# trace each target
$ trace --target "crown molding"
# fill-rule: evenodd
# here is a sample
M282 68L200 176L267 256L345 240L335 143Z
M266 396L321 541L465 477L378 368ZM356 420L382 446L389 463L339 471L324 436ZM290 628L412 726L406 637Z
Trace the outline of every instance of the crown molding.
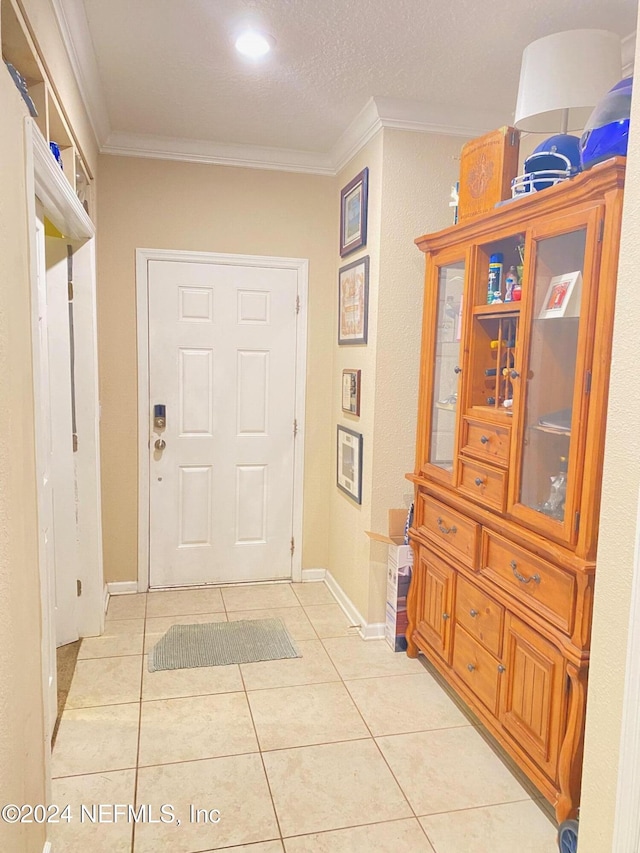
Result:
M111 131L109 116L94 49L82 0L51 0L58 26L80 93L87 114L99 149L108 137Z
M625 77L630 76L634 71L634 65L636 46L636 40L637 34L634 30L634 32L625 37L621 40L622 62L622 76Z
M341 135L329 152L318 152L131 133L112 130L85 11L82 0L51 0L69 59L101 153L126 156L335 176L383 128L468 138L474 138L512 121L513 114L473 109L459 110L446 105L398 99L371 97ZM621 40L623 76L633 73L636 37L634 32Z
M112 132L101 149L101 153L117 155L239 167L327 175L334 175L335 171L329 155L318 153L249 145L219 143L202 140L193 140L152 135Z
M426 104L418 101L371 97L338 140L331 151L335 171L337 174L382 127L407 131L470 138L474 138L506 123L511 117L497 111L461 110L441 105Z
M418 102L389 99L370 98L328 153L224 143L112 131L101 147L101 153L116 155L233 166L334 176L384 127L415 132L474 138L495 127L503 125L509 119L503 114L471 110L464 113L446 107L429 105Z
M334 170L334 174L338 174L342 169L375 135L381 129L382 125L375 98L371 97L337 140L331 151L331 158Z

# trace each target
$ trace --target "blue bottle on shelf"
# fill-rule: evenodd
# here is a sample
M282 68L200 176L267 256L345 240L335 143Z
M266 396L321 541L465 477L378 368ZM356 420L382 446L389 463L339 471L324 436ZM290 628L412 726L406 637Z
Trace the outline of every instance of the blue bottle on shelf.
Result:
M495 253L490 256L489 264L487 296L487 304L497 303L502 302L501 289L502 284L503 262L503 255L500 253Z

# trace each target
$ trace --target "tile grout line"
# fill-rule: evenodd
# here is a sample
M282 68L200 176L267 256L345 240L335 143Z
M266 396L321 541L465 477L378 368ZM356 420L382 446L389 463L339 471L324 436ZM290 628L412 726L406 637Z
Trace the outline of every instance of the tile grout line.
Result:
M418 819L407 795L397 779L395 774L389 765L378 744L375 738L371 732L371 739L375 747L382 758L404 799L409 809L416 820ZM345 680L342 676L338 669L344 687L360 714L360 711L348 688ZM363 716L362 718L368 730L371 731ZM331 657L329 653L325 648L326 653Z
M135 807L137 804L140 755L141 735L142 702L144 678L145 656L146 626L147 618L148 592L145 596L145 599L142 650L143 650L140 680L139 716L138 717L138 738L136 756L136 762L133 801ZM131 838L131 853L133 853L135 845L136 826L138 826L134 820L133 824Z
M403 672L391 674L387 673L346 678L340 672L324 642L351 636L347 634L342 634L335 637L320 637L315 626L309 617L305 606L298 598L299 606L317 638L324 653L330 662L337 677L331 681L309 682L262 687L248 690L241 666L237 666L243 689L227 690L220 693L192 694L184 696L161 697L147 701L155 702L195 698L243 692L249 710L258 751L233 753L228 756L213 756L191 759L184 761L162 762L158 764L146 765L144 767L159 767L222 758L254 754L259 754L268 788L279 835L280 844L284 847L284 839L265 762L265 755L270 753L328 745L353 743L370 739L374 741L377 749L390 772L411 813L410 816L354 824L350 826L330 828L296 835L288 835L286 839L341 831L365 826L412 820L417 820L422 832L433 849L437 853L435 845L431 840L427 831L421 822L437 815L454 815L459 812L467 812L512 805L523 802L534 801L534 797L525 790L525 796L521 799L475 805L423 815L418 815L381 749L377 739L458 729L459 728L476 727L471 720L459 725L451 725L440 728L419 729L411 732L394 732L387 734L374 735L363 714L347 685L375 678L406 678L424 673ZM341 684L368 733L361 736L293 746L284 746L273 749L262 749L250 701L250 694L266 690L278 690L312 688L323 684ZM216 611L209 614L177 614L172 616L149 617L148 612L148 597L145 598L143 625L140 685L138 724L138 739L135 770L134 794L134 802L137 802L140 765L142 705L143 701L144 667L146 655L145 650L147 634L147 620L157 618L169 618L220 614L224 612L228 622L229 613L221 591L224 611ZM104 660L109 657L120 659L138 655L109 655L101 658L86 658L82 660ZM135 846L136 827L134 822L131 835L131 853ZM97 771L92 774L72 774L58 778L73 778L74 776L97 775L105 771ZM248 849L254 844L258 846L274 839L247 843ZM279 605L278 608L252 608L256 611L267 609L283 609L288 606ZM113 703L113 706L134 704L130 702ZM87 706L87 708L112 707L111 705ZM128 770L133 768L117 768L121 770ZM306 607L313 607L319 605L310 604ZM82 708L74 708L69 710L82 710ZM131 620L112 620L116 621L133 621ZM287 608L293 610L294 605ZM227 845L233 849L235 845Z
M257 744L264 775L268 790L279 836L282 848L284 849L284 843L280 821L276 807L272 789L267 770L262 749L249 698L248 692L241 667L240 668L240 675L244 690L245 698L249 712Z
M337 833L354 829L358 829L364 827L372 827L384 825L388 823L398 823L408 821L420 820L416 818L409 816L408 817L394 818L370 821L366 823L358 823L340 827L301 833L293 835L284 836L283 840L290 840L298 838L305 838L317 835L326 835L330 833ZM438 852L434 848L434 853Z

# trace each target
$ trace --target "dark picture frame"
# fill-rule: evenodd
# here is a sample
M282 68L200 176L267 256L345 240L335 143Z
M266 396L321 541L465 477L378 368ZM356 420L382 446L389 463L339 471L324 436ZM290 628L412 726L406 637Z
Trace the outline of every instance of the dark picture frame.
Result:
M338 294L338 345L351 345L366 344L368 335L369 262L369 256L365 256L339 269Z
M357 369L344 369L342 373L342 411L356 416L360 416L360 398L361 376L361 370Z
M366 246L367 234L368 184L369 167L366 167L357 175L341 190L340 203L340 256L344 257L362 247Z
M361 504L362 498L362 461L363 435L341 425L337 425L336 483L338 488L354 500L357 504Z

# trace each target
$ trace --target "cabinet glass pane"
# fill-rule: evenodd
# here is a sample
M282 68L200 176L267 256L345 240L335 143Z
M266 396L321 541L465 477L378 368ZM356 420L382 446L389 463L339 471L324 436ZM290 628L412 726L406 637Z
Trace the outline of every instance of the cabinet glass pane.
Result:
M586 231L584 228L538 242L534 283L532 325L525 393L525 429L521 477L521 503L560 522L564 521L565 498L573 472L567 471L572 429L572 406L577 378L576 372Z
M458 373L461 327L462 296L464 281L464 261L440 267L438 278L438 295L431 431L429 447L429 462L447 471L453 470L455 430L455 415L458 397Z

